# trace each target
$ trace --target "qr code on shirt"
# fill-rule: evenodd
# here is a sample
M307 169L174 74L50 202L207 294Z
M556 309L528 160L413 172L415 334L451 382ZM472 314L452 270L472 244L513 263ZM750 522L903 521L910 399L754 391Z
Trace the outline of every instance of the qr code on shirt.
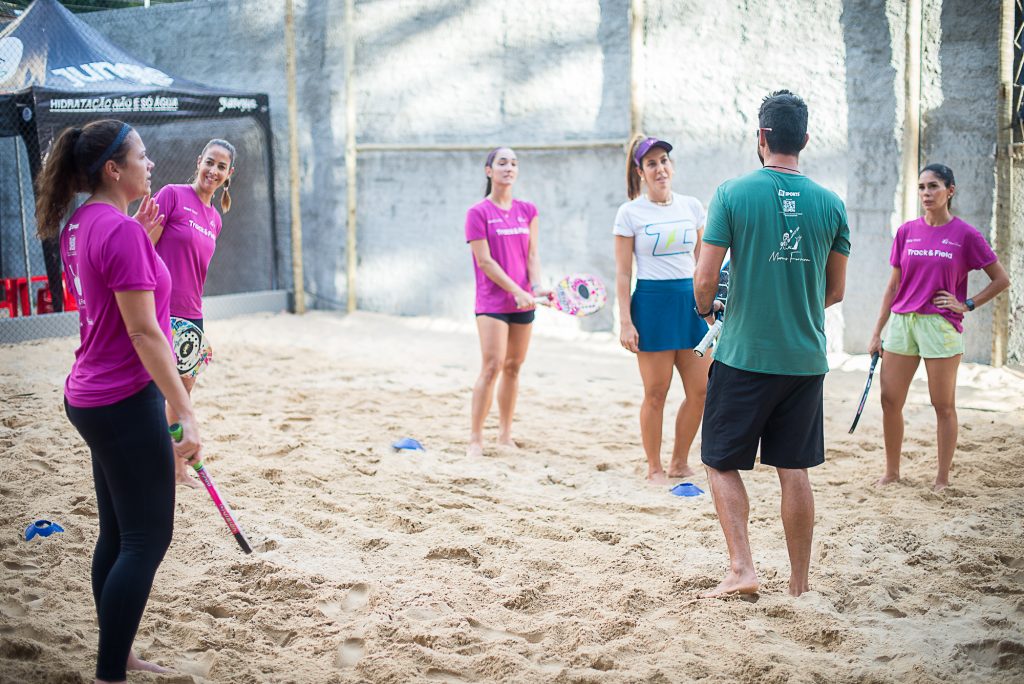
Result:
M783 213L796 213L796 204L795 200L791 199L782 199Z

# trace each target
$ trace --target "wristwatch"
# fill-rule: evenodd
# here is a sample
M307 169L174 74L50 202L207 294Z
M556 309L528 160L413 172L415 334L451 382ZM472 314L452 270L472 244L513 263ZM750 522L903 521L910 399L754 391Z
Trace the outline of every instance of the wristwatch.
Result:
M975 309L975 304L973 298L967 298L964 303L967 308L968 311L974 311Z
M714 313L714 300L709 311L705 313L700 312L697 306L694 306L694 312L701 318L706 318Z

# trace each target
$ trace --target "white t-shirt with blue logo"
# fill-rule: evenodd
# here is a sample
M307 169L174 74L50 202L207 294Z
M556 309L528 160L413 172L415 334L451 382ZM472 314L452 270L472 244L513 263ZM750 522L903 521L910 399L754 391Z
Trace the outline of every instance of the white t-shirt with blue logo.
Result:
M613 233L620 236L634 238L634 252L637 264L637 278L647 280L663 280L692 278L695 270L694 252L698 241L698 232L705 224L706 212L700 201L693 197L673 193L673 202L667 206L655 204L644 195L620 205L615 219Z

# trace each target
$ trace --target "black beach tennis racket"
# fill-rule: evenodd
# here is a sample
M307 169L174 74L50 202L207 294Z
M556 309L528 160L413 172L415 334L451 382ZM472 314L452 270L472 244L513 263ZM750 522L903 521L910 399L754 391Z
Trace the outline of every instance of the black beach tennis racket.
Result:
M875 369L880 357L880 352L875 352L872 356L867 382L856 413L855 417L849 430L849 434L853 434L861 416L869 394Z

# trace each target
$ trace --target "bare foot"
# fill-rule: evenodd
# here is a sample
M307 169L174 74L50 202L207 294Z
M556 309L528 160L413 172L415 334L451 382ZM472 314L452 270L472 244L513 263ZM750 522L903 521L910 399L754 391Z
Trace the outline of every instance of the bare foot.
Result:
M467 448L466 455L472 458L483 457L483 448L481 443L475 442L471 442Z
M141 659L137 657L133 651L128 657L126 669L130 671L143 671L157 673L172 673L172 670Z
M796 582L790 579L788 590L789 596L798 597L805 592L810 591L808 581Z
M518 449L519 445L509 436L504 437L500 437L498 440L498 445L504 448L511 449Z
M176 484L195 489L201 489L202 486L199 480L189 475L188 472L192 468L176 457L175 462L175 480Z
M932 491L937 493L949 486L949 482L947 481L944 482L939 480L936 480L932 487Z
M734 595L748 595L757 594L759 586L759 582L755 573L753 569L740 573L730 570L720 584L712 590L701 595L701 598L722 598Z
M875 482L875 486L881 487L901 480L899 474L895 474L895 475L887 473L882 477Z
M647 479L648 484L655 485L668 485L668 477L663 469L653 472L649 472L646 479Z
M684 463L680 466L677 466L671 463L668 472L668 478L688 478L694 476L696 473L688 464Z

